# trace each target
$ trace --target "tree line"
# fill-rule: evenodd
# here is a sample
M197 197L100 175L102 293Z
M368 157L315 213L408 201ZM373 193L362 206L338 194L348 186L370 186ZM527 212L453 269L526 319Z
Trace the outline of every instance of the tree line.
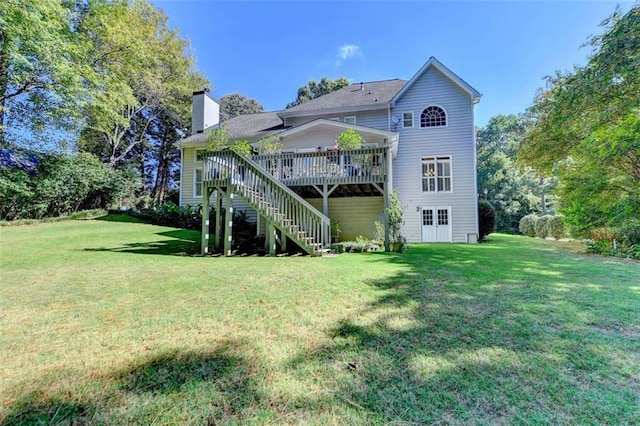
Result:
M635 6L624 15L618 10L602 23L603 33L592 37L586 43L591 49L587 64L546 77L545 88L538 91L531 106L523 114L492 117L486 126L477 131L479 197L487 199L496 209L496 228L501 231L517 231L520 219L529 214L562 214L572 236L591 237L603 228L625 229L623 239L640 231L640 106L638 95L640 91L640 6Z

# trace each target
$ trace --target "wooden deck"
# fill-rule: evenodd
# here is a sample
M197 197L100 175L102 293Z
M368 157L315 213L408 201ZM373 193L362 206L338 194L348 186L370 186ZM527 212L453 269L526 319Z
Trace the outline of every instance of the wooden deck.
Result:
M270 253L274 254L278 230L282 247L288 238L313 255L320 255L329 247L330 239L328 208L328 197L339 188L365 188L383 195L385 209L388 205L391 169L389 147L353 150L300 153L287 153L271 155L261 155L245 158L230 150L206 153L203 162L203 202L202 253L207 253L209 246L209 225L208 221L209 197L213 190L217 190L219 195L215 200L216 219L214 247L219 250L224 243L224 255L231 255L232 217L230 207L226 211L224 239L219 238L222 221L220 216L222 197L226 198L225 205L230 206L232 194L240 196L267 221L268 230L266 235ZM323 199L322 213L295 192L293 188L301 189L314 188ZM385 249L389 247L388 231L385 236Z
M366 149L343 151L330 151L306 153L289 153L269 155L258 155L251 158L276 179L288 186L318 185L327 184L353 184L382 183L386 182L388 148L366 148Z

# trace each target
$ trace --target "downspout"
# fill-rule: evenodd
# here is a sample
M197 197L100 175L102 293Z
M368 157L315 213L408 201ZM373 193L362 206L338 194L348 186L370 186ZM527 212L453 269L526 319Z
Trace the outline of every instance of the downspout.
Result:
M472 136L471 141L472 141L474 173L474 193L475 217L475 227L476 239L479 240L479 227L478 204L478 200L479 196L478 189L477 162L477 147L475 125L475 106L477 102L473 102L473 97L472 99Z
M184 183L183 179L184 159L183 161L184 153L184 147L180 147L180 175L179 196L179 205L184 208L183 197L183 187Z

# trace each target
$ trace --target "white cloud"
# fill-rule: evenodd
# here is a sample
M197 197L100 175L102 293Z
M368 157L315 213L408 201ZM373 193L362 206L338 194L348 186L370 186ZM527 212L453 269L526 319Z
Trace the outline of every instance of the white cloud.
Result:
M336 61L336 66L340 66L342 60L346 60L355 56L361 56L362 52L358 45L352 44L346 44L341 46L338 52L338 58Z

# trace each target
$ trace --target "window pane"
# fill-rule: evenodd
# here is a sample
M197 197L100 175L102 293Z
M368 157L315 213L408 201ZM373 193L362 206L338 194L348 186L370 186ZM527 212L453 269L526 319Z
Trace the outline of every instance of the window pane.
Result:
M403 127L413 127L413 113L409 112L410 113L403 113Z
M451 178L448 177L443 179L444 182L442 190L445 191L451 191Z
M432 226L433 224L433 210L423 210L423 225L426 226Z
M421 127L429 127L446 126L446 115L443 109L434 105L429 107L425 108L421 114L420 123Z
M195 169L194 195L196 196L202 196L202 169Z
M448 210L446 209L438 209L437 213L438 215L438 225L448 225Z

